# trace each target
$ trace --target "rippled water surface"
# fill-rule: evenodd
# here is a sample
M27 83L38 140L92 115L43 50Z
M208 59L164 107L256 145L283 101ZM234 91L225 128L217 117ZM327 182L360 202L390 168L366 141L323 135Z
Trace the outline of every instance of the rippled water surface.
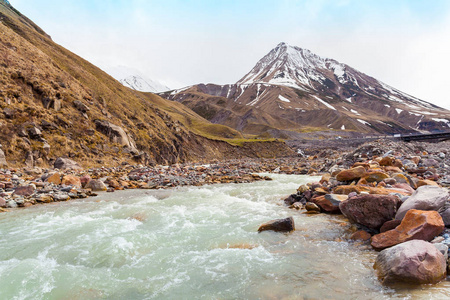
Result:
M339 239L349 228L340 216L320 215L308 216L283 207L281 199L294 192L299 185L315 178L302 176L270 175L275 181L182 188L160 191L139 191L133 190L100 195L96 198L37 206L0 215L0 299L446 299L450 298L450 284L446 282L416 289L394 290L381 287L371 269L377 253L357 245L353 245ZM265 221L294 215L297 230L290 234L268 232L256 233L258 226Z

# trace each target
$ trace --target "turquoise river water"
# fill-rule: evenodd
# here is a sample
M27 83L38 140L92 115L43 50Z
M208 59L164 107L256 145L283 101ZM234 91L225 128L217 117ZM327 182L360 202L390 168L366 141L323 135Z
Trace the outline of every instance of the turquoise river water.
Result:
M284 207L281 199L294 192L299 185L318 178L288 175L269 175L275 180L245 184L230 184L180 188L156 191L134 190L103 194L95 198L43 205L0 214L0 299L450 299L450 285L447 280L437 285L402 290L382 287L379 283L372 268L377 252L339 239L348 228L340 216L318 215L308 216ZM266 220L294 216L297 230L289 234L269 232L256 233L258 226Z

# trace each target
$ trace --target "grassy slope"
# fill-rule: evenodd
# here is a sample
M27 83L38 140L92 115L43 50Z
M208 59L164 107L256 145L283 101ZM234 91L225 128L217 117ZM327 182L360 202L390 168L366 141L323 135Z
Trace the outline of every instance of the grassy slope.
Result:
M161 98L152 94L138 93L124 87L110 76L90 63L53 42L39 27L18 12L0 4L0 105L4 112L8 110L14 112L7 117L7 112L0 116L2 127L0 136L8 160L19 165L31 154L35 160L45 165L57 156L68 155L88 165L100 164L122 160L130 156L124 146L113 142L96 130L94 120L105 120L122 127L135 142L139 151L147 153L148 159L159 162L174 162L194 158L195 154L189 153L191 146L200 144L198 135L213 139L224 140L243 139L238 131L222 125L212 124L182 105ZM45 143L26 137L27 130L35 126L43 128L43 136L50 146L50 150L45 149ZM79 101L89 109L84 113L75 107L74 101ZM61 107L43 107L48 102L59 103ZM43 127L43 122L50 123L50 127Z

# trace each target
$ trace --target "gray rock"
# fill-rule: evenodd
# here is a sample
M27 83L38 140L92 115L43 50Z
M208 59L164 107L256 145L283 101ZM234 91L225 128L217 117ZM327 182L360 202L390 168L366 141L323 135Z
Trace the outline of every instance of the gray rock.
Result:
M66 201L70 199L69 195L65 193L54 193L53 195L53 199L56 201Z
M6 205L7 208L14 208L18 207L18 204L13 200L9 200Z
M67 158L66 158L61 157L57 158L54 164L54 168L65 170L63 169L82 169L78 164L78 163L72 160Z
M122 127L118 126L106 121L99 120L95 120L96 129L100 132L108 136L111 142L120 144L129 147L132 151L130 152L136 151L138 152L135 145L134 141L128 136Z
M86 184L84 188L89 189L90 189L93 191L107 191L107 188L105 184L101 181L96 179L92 179Z
M273 220L265 223L260 226L258 230L258 232L266 231L271 230L271 231L284 232L288 232L293 231L295 230L295 226L294 219L291 217L288 218Z
M73 103L73 104L77 110L78 110L83 113L87 113L85 112L90 111L90 108L80 101L79 100L75 100Z
M443 207L450 196L448 189L441 188L437 186L421 186L401 205L396 214L395 219L402 220L408 210L413 209L423 210L427 211L431 210L435 210L437 211Z
M446 259L448 258L448 251L449 247L446 245L442 243L434 243L433 245L441 252Z
M436 283L446 278L446 259L442 253L432 244L428 242L420 240L411 240L386 249L380 252L374 265L378 277L382 283L388 285L400 282L411 284L421 284Z
M450 205L448 205L448 201L439 211L440 214L446 227L450 226Z

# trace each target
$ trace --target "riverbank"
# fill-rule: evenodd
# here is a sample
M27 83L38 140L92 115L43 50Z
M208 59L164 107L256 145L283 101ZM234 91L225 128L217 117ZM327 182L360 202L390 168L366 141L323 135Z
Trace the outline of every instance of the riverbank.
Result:
M0 211L4 212L15 207L26 207L38 204L90 197L95 196L97 191L110 191L129 189L161 189L179 186L200 185L222 183L243 183L261 180L271 180L267 177L260 177L257 173L307 174L312 175L331 173L337 170L348 168L358 162L366 161L368 157L380 156L392 156L399 160L414 157L418 164L412 164L408 161L409 166L408 173L419 180L428 180L444 186L450 185L450 153L446 153L450 147L450 143L446 142L434 144L430 143L408 143L383 140L361 145L355 149L353 145L341 145L339 150L322 145L319 141L316 147L310 142L304 144L304 147L299 146L298 156L275 159L240 159L224 161L216 161L193 164L179 164L168 166L162 166L122 165L114 167L83 169L75 162L65 158L61 158L56 161L54 168L48 169L34 168L8 169L0 170Z

